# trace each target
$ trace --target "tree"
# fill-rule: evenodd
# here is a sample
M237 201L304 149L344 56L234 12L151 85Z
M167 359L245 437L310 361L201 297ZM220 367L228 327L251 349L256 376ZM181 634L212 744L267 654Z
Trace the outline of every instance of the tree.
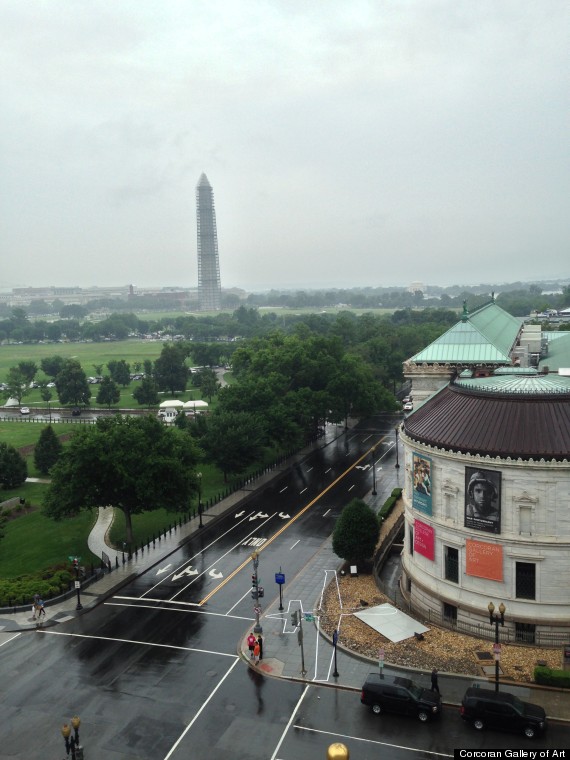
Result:
M159 397L157 385L152 377L145 376L142 380L139 386L137 386L133 392L133 396L138 403L150 407L159 403Z
M7 378L5 383L6 387L2 394L6 398L16 398L19 405L23 397L24 397L30 393L29 385L26 381L26 377L19 367L11 367L8 372Z
M57 461L63 448L61 442L55 433L51 425L47 425L42 431L34 450L34 461L37 468L42 474L47 474Z
M154 364L154 377L160 390L169 390L173 395L186 389L189 371L185 363L185 350L177 345L164 345L161 354Z
M25 383L29 384L33 381L37 373L38 369L37 365L32 361L20 361L17 366L20 371L25 379Z
M102 379L96 398L97 404L106 405L110 409L111 405L119 402L120 398L120 389L114 380L110 377L107 376Z
M215 371L207 368L200 370L194 383L200 388L201 394L211 402L212 398L217 392L220 387L220 384L217 378Z
M185 433L164 425L153 416L123 417L119 415L111 418L99 418L95 425L82 427L73 437L50 473L52 480L44 499L44 512L49 517L60 519L77 514L81 510L110 505L122 510L125 515L127 543L132 544L132 515L161 508L176 512L188 510L191 498L197 491L196 467L198 453L192 438Z
M375 514L361 499L353 499L344 508L335 525L332 541L332 547L335 554L350 564L361 564L372 558L379 536L379 524Z
M26 462L14 446L0 441L0 483L6 490L16 488L24 483L27 477L27 466Z
M123 359L119 360L113 360L108 362L107 366L114 382L125 387L129 385L131 381L130 378L130 365Z
M202 440L202 444L206 450L210 458L219 468L223 472L225 481L229 474L236 474L244 472L248 467L259 461L264 437L264 426L259 416L245 412L217 412L209 417L207 433Z
M85 373L82 369L79 361L72 359L67 359L55 379L57 393L61 404L85 405L89 405L89 401L91 396L91 391Z
M51 357L46 357L42 359L40 365L43 372L50 377L54 378L60 373L64 366L65 360L61 355L55 355Z

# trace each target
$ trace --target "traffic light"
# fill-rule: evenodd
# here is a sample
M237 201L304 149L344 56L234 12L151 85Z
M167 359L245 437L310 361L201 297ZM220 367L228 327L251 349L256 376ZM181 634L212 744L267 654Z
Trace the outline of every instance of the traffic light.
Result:
M291 624L295 627L297 627L299 623L298 618L298 611L296 610L291 613Z
M252 577L252 585L254 588L257 587L258 583L257 575L256 574L252 574L251 579Z

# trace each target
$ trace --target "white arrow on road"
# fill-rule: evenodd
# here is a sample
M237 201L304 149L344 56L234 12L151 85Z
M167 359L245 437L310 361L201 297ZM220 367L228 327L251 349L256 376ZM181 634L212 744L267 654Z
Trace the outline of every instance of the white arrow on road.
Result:
M368 469L371 466L368 464L364 465L358 465L354 468L357 469L364 470L364 471Z
M193 569L192 566L189 566L179 573L172 576L172 580L177 580L185 576L190 576L199 574L197 569Z
M238 518L244 515L245 513L245 511L243 511L235 514L235 518Z
M290 517L290 515L280 512L279 515L280 518L285 519L289 519Z
M265 514L261 512L258 512L258 513L250 517L249 520L250 521L254 520L258 518L264 519L268 518L268 514Z
M162 568L158 569L156 575L159 575L165 573L172 565L172 563L169 563L168 565Z
M217 579L219 579L223 577L223 575L220 571L219 573L214 569L212 569L209 574L212 578Z

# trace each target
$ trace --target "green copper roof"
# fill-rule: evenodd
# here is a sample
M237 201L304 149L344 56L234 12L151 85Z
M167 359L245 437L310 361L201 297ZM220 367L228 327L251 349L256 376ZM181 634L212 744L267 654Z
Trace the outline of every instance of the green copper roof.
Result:
M449 363L476 364L481 363L510 364L510 352L514 345L522 323L492 302L481 307L471 314L465 311L460 321L432 343L412 357L410 361L417 363Z
M538 374L538 370L533 367L527 367L527 368L516 366L505 366L496 368L493 372L494 376L503 375L507 375L534 376Z
M548 355L540 360L539 367L548 367L550 371L557 370L561 368L570 368L570 332L566 332L553 341L549 341L548 348Z
M562 376L555 374L530 376L497 376L482 378L460 379L455 382L458 386L481 392L524 395L547 395L570 394L570 377Z

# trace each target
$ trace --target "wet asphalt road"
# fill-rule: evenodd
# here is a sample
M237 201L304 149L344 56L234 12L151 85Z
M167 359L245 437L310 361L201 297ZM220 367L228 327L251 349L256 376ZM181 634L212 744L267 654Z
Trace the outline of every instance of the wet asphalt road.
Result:
M251 671L237 655L239 644L254 618L251 594L252 550L259 550L259 573L266 600L279 594L273 575L281 569L289 579L304 567L331 530L343 506L353 497L363 497L372 488L371 451L375 446L376 478L381 478L381 468L393 455L393 421L377 420L377 429L357 430L314 454L263 491L252 494L247 504L220 519L94 610L56 627L0 640L0 675L2 714L0 758L63 758L64 747L58 726L77 712L82 718L81 738L87 760L163 760L241 758L245 760L311 760L326 756L326 748L334 741L346 741L353 759L447 756L456 747L510 747L529 743L503 735L477 734L464 725L454 710L444 715L442 721L426 726L403 718L377 718L359 703L359 693L272 679ZM567 730L552 726L547 739L537 739L532 748L570 744Z

